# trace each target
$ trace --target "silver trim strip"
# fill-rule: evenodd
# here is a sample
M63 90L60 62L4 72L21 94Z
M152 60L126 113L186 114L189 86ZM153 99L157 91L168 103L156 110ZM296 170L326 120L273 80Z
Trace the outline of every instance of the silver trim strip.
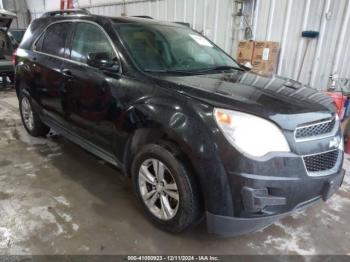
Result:
M37 37L32 46L31 49L34 53L38 53L65 61L69 62L90 68L97 69L95 68L90 66L85 63L80 62L70 59L63 57L61 57L46 53L42 52L36 50L36 45L39 40L44 33L46 33L47 29L51 26L55 24L62 23L76 23L80 22L85 23L92 24L98 27L104 34L107 38L115 53L119 63L120 64L118 73L122 74L122 66L119 53L118 52L112 40L105 30L100 25L95 22L86 20L76 19L69 19L65 20L57 21L51 23L47 26L45 28L41 34Z
M326 121L318 122L314 124L303 125L295 129L297 129L305 128L317 125L320 125L326 123L332 122L334 119L335 118L327 120Z
M339 121L334 118L329 120L320 122L315 124L310 124L298 127L294 130L294 138L297 143L302 142L318 140L328 138L336 135L339 125ZM297 138L296 136L297 130L309 127L323 124L333 122L331 121L335 120L335 124L331 132L329 133L303 138Z

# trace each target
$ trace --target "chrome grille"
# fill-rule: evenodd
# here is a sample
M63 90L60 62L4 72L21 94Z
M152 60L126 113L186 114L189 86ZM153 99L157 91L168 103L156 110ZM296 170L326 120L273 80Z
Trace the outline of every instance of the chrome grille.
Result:
M318 154L313 155L305 156L303 158L307 171L312 173L317 172L321 172L333 169L336 165L338 161L339 154L339 150L334 150L332 151L326 152Z
M295 136L296 139L302 139L317 136L324 135L330 133L331 133L334 128L336 123L336 119L334 117L334 119L322 122L309 125L303 127L299 127L296 129Z

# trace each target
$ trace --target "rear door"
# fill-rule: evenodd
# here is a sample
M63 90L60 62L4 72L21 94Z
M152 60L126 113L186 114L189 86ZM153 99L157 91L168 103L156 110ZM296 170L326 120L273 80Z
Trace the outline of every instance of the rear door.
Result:
M64 59L66 56L66 47L70 34L72 26L72 22L58 22L49 26L36 42L34 46L34 52L31 65L31 72L34 72L32 88L33 92L32 96L40 103L50 117L60 122L64 120L64 113L62 110L61 99L61 95L65 92L65 88L61 69Z

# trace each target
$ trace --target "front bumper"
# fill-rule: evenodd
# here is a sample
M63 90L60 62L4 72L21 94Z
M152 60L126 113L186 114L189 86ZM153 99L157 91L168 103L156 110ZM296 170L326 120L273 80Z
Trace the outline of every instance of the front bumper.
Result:
M296 211L300 211L321 200L327 201L339 188L342 184L345 174L345 170L342 169L340 172L329 176L316 178L308 181L300 180L265 180L263 179L259 181L255 178L243 178L254 188L257 184L261 188L282 188L290 193L284 203L295 203L295 198L299 198L293 193L300 192L304 192L304 196L306 200L297 204L291 209L289 204L287 209L283 209L283 197L279 196L276 197L268 195L250 194L242 194L243 202L253 204L245 204L252 208L263 209L267 212L251 214L250 217L234 217L218 215L207 212L207 225L209 233L211 233L223 236L235 236L252 233L267 227L283 217L287 216ZM314 197L307 198L308 193Z

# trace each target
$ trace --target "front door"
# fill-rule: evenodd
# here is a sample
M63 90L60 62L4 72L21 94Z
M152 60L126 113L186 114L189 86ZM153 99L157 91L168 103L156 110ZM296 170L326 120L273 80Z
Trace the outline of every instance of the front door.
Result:
M102 28L93 23L83 22L76 22L70 45L70 55L69 60L65 61L62 68L62 72L65 76L66 88L66 93L62 99L63 111L65 112L66 120L75 129L79 136L93 143L110 152L112 151L112 139L115 129L113 118L116 112L116 99L112 94L114 89L120 87L121 77L119 72L107 72L91 66L87 64L88 55L104 52L108 54L108 58L111 62L118 57L108 37Z

